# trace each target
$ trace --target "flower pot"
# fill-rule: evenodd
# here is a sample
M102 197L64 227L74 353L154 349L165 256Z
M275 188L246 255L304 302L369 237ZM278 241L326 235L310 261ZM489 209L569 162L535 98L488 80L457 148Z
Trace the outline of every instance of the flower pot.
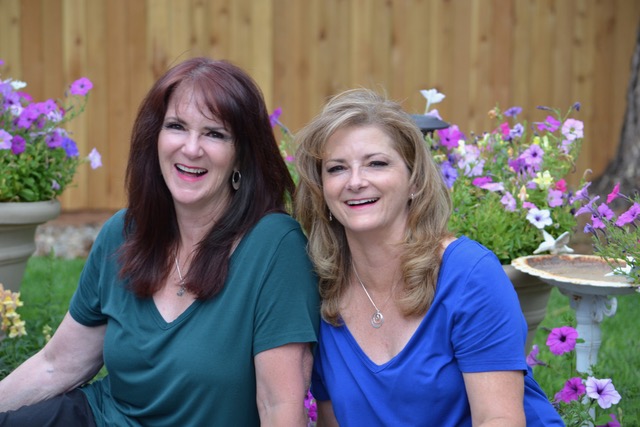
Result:
M56 200L38 202L12 203L0 203L0 283L3 283L5 289L9 289L15 292L19 290L29 257L35 252L35 234L37 226L57 217L60 213L60 203Z
M512 283L517 293L521 308L526 320L528 329L525 350L525 355L530 352L537 329L544 318L546 314L548 301L551 293L552 287L535 276L516 270L512 265L502 265Z

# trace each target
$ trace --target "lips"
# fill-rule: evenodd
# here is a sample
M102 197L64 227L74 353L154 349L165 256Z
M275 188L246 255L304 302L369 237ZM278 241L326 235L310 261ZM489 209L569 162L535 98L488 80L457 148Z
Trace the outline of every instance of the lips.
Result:
M370 199L350 200L345 203L349 206L358 206L371 204L376 202L380 199L378 198L368 198Z
M181 164L176 164L175 166L177 170L181 173L193 176L201 176L207 173L207 169L189 167Z

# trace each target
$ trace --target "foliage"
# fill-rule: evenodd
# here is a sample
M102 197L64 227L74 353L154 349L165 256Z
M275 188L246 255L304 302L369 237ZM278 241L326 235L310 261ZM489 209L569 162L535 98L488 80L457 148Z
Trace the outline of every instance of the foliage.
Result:
M549 398L562 417L567 426L581 426L586 425L595 420L596 425L611 426L620 425L613 405L619 404L621 397L610 378L599 379L591 374L587 374L576 371L574 354L576 343L581 341L576 330L569 326L563 326L551 330L546 340L548 352L559 357L552 362L546 362L538 358L540 351L539 345L535 344L527 358L527 364L538 369L552 369L555 376L566 379L565 385ZM592 371L597 368L591 367Z
M565 246L566 238L576 223L573 213L578 203L567 187L565 177L575 169L575 161L579 153L583 136L583 123L568 116L574 111L579 111L580 105L575 103L564 116L557 110L546 107L538 107L548 113L545 119L530 126L517 120L522 108L512 107L503 112L497 106L488 113L499 125L491 132L467 136L455 125L426 135L425 139L451 191L454 209L450 224L451 230L458 235L465 235L479 242L494 252L503 264L507 264L514 258L548 250L554 253L572 250Z
M50 200L59 196L72 181L78 167L81 163L89 162L94 169L102 165L100 156L95 147L86 158L81 158L76 144L62 125L70 121L84 111L92 84L88 78L80 78L69 86L66 96L68 104L50 99L44 102L33 102L31 96L19 90L25 87L26 83L10 79L0 80L0 171L0 202L29 202ZM0 59L0 68L3 63Z
M584 232L592 235L595 254L601 256L609 265L615 274L625 276L634 285L640 285L640 194L636 193L632 198L619 192L620 185L616 184L604 203L596 204L601 196L589 196L587 187L578 195L583 205L576 213L576 215L591 214L590 222L585 225ZM610 206L614 200L624 200L630 207L618 216Z
M294 181L297 187L299 177L295 165L295 156L294 156L296 148L293 134L279 119L282 113L282 108L277 108L270 116L271 124L275 129L276 125L280 131L281 138L280 139L279 146L281 154Z

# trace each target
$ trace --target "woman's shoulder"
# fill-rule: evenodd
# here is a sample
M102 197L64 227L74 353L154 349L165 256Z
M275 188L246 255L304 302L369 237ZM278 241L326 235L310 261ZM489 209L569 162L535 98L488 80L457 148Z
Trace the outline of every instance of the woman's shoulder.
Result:
M442 268L449 266L454 266L458 268L465 266L470 269L481 263L485 266L485 263L500 265L499 261L493 252L478 242L465 236L461 236L449 244L446 248L443 257L442 264Z
M270 235L278 235L285 234L293 230L301 230L299 223L289 215L285 213L280 213L276 212L267 214L259 220L250 232L251 234Z

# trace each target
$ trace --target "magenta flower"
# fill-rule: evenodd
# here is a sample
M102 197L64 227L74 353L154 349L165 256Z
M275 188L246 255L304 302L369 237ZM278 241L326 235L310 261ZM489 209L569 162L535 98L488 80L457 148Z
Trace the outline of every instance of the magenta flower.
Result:
M565 121L562 127L561 133L569 140L574 140L583 137L583 131L584 127L583 122L575 119L570 118Z
M307 410L308 417L312 422L316 422L317 420L317 405L315 400L311 392L309 390L304 400L304 405Z
M585 394L586 388L582 381L581 377L574 377L567 380L562 390L557 393L554 397L555 401L562 401L568 403L574 400L578 400L581 396Z
M549 346L551 352L556 355L560 355L574 350L578 336L577 332L574 328L567 326L553 329L547 338L546 345Z
M562 193L566 193L567 189L566 179L561 179L555 183L555 189L561 191Z
M505 138L509 138L510 136L510 128L508 123L506 122L503 123L499 125L499 129L502 134L503 137Z
M597 379L593 377L588 377L586 381L586 394L591 398L597 400L600 407L606 409L617 403L621 400L620 394L616 391L611 379Z
M610 203L618 197L620 188L620 183L616 183L612 191L607 196L606 203L608 204Z
M538 365L543 366L547 366L547 364L537 358L538 355L540 350L538 345L534 344L531 351L530 352L526 357L526 362L528 366L532 367Z
M634 221L640 216L640 205L636 202L625 212L619 216L616 222L616 225L621 227Z
M598 427L621 427L621 425L614 414L612 413L613 414L609 414L612 419L612 421L608 422L606 424L595 426Z
M270 121L272 127L274 127L278 124L280 115L282 114L282 109L281 107L277 107L269 117Z
M20 135L16 135L12 138L11 143L11 148L12 152L16 155L20 154L25 151L26 143L23 137L19 136Z
M475 178L472 182L473 185L477 187L481 187L484 185L492 182L492 178L488 176L484 176L486 177L481 177Z
M459 129L457 125L453 125L448 128L439 130L436 131L441 140L441 144L449 148L450 149L457 148L459 144L459 141L464 139L464 135Z
M70 89L70 93L73 95L85 96L93 87L92 83L87 77L82 77L71 84Z
M561 122L552 116L550 115L542 122L538 122L536 123L538 130L542 132L543 131L555 132L560 126Z

